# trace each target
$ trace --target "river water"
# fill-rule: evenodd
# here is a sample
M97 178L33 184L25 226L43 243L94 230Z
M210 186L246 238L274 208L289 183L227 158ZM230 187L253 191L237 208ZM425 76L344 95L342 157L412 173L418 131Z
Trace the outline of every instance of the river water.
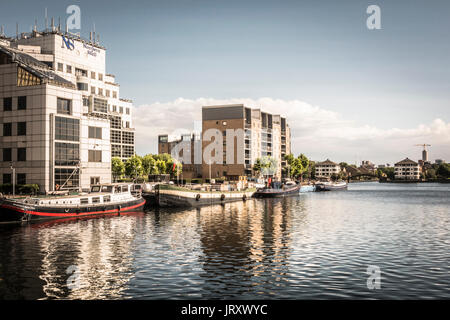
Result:
M356 183L349 185L349 191L312 193L281 199L254 199L246 202L183 210L177 209L154 209L125 215L39 223L20 226L0 226L0 299L52 299L56 298L83 299L418 299L450 298L450 184L398 184Z

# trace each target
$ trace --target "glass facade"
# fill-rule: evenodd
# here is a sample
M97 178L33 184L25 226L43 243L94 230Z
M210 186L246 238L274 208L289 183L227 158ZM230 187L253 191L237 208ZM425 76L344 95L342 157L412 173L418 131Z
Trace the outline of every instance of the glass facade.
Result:
M80 120L76 119L61 117L55 117L55 139L58 140L75 141L79 141L80 129Z
M79 144L55 142L55 165L58 166L73 166L77 165L80 159L79 152Z
M74 189L78 188L79 184L79 172L77 169L73 168L55 168L55 189L57 189L57 186L62 187L65 189Z
M96 98L94 98L93 106L93 110L96 112L107 113L108 111L107 104L107 100Z

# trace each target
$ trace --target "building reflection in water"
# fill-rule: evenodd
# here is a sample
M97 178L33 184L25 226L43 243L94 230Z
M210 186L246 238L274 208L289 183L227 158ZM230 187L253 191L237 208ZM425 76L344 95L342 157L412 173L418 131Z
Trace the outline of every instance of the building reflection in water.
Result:
M290 243L291 213L286 209L284 199L276 200L270 199L266 201L248 201L244 203L231 203L229 208L221 206L208 207L202 208L200 218L202 228L200 232L201 236L202 253L199 258L203 265L204 296L211 298L227 296L227 291L229 297L245 297L246 294L251 295L258 293L270 296L273 288L285 285L283 278L287 270L290 251Z
M37 241L43 255L39 278L46 282L43 287L44 295L49 298L92 299L100 299L105 298L112 299L121 297L121 293L125 288L127 283L134 273L132 267L134 238L139 228L145 227L143 217L144 213L138 213L112 218L107 217L67 223L63 225L59 224L54 228L46 226L40 229L37 235ZM70 273L67 269L72 266L77 270L77 274ZM68 280L74 279L73 287L68 286Z

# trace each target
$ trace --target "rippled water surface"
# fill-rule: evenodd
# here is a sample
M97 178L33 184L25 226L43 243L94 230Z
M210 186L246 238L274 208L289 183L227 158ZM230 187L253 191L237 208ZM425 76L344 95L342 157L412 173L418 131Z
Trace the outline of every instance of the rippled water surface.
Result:
M353 298L374 299L450 298L450 186L442 184L393 184L361 183L350 185L348 191L304 194L284 199L250 200L244 203L235 203L187 210L151 209L126 215L41 223L21 226L0 226L0 299L24 298L28 299L67 298L98 299L218 299L226 298L245 299L343 299ZM369 290L367 286L367 266L378 266L381 271L381 289Z

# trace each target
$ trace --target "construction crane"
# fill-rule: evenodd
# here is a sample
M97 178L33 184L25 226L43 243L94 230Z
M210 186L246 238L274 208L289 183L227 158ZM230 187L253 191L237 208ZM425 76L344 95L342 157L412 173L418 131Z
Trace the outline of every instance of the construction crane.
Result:
M428 161L428 154L427 147L432 145L428 144L417 144L414 146L419 146L423 147L422 155L422 159L424 162Z

